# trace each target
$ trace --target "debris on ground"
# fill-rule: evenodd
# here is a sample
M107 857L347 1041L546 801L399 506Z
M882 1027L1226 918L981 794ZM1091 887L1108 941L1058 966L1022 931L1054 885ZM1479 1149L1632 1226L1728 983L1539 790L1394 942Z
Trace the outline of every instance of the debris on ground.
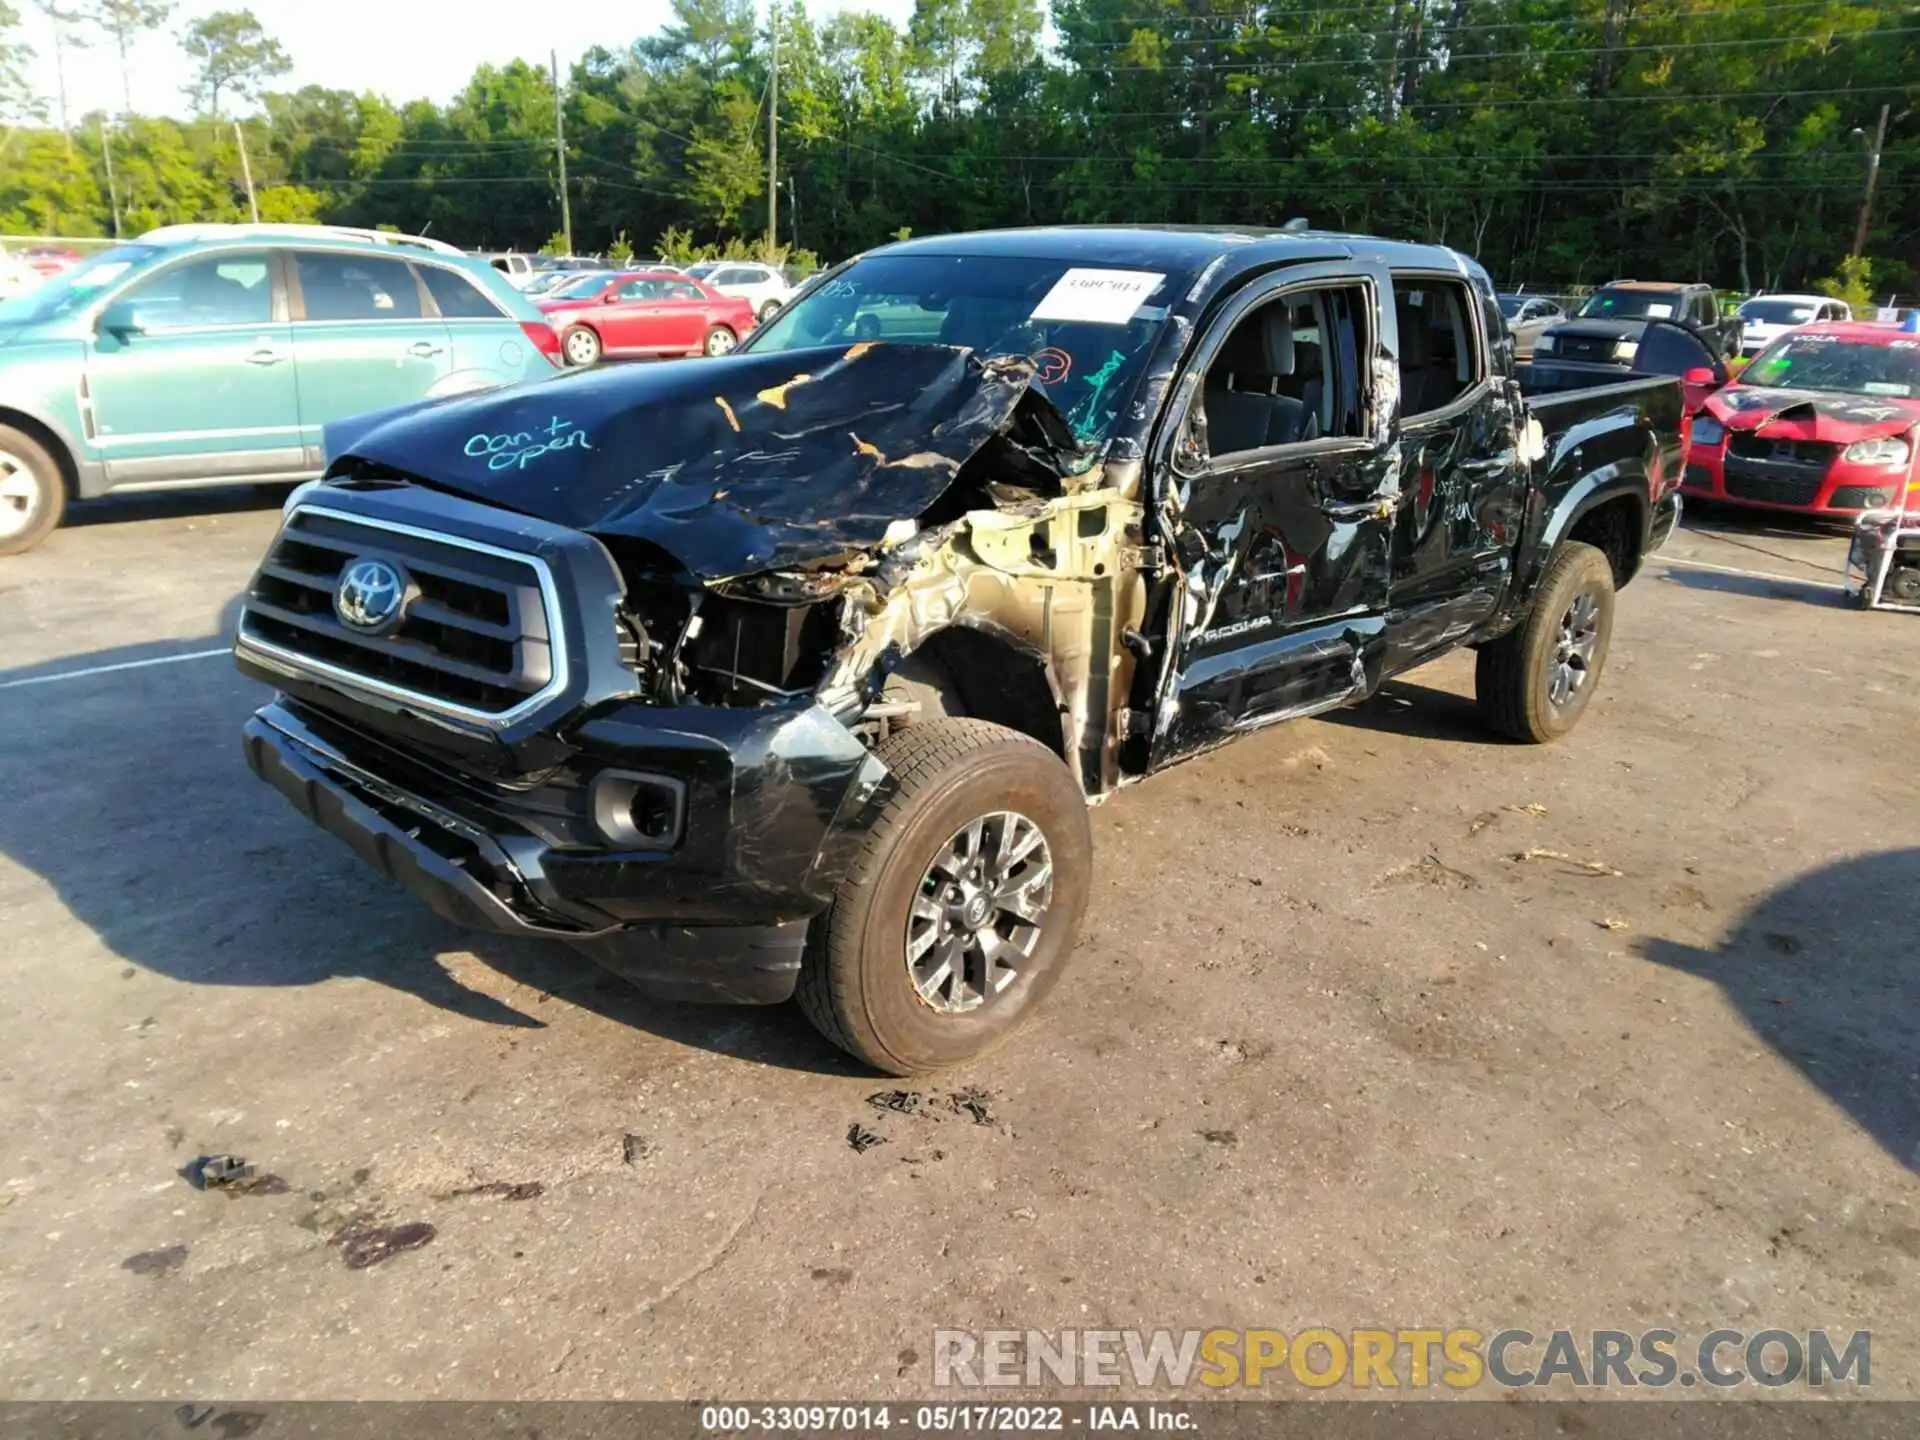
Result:
M1598 927L1610 931L1624 930L1630 928L1630 921L1616 917L1605 917L1595 922Z
M1417 862L1397 867L1381 877L1381 883L1419 882L1439 888L1451 888L1463 890L1477 888L1480 883L1476 877L1447 865L1435 855L1429 854Z
M533 1181L514 1183L502 1181L493 1181L453 1190L439 1198L446 1200L479 1197L497 1198L508 1201L522 1201L537 1198L545 1192L543 1182Z
M1762 939L1768 949L1780 954L1797 954L1802 948L1802 942L1799 937L1783 932L1765 932Z
M412 1222L394 1226L353 1225L340 1229L327 1243L341 1250L347 1268L356 1270L368 1268L403 1252L424 1247L437 1236L436 1226L425 1222Z
M631 1166L639 1159L651 1154L651 1144L646 1137L637 1133L627 1132L622 1137L622 1158L624 1163Z
M906 1115L916 1115L920 1113L924 1097L917 1092L902 1090L889 1090L875 1093L867 1097L867 1103L879 1110Z
M237 1156L223 1154L197 1157L178 1172L194 1189L202 1191L216 1191L232 1198L247 1196L271 1196L289 1193L290 1187L278 1174L256 1174L256 1167Z
M810 1279L833 1286L843 1286L851 1282L854 1277L853 1270L845 1267L816 1267L810 1270Z
M969 1086L948 1096L948 1108L956 1114L964 1114L970 1117L975 1125L989 1126L995 1123L989 1107L990 1103L994 1097L988 1092L977 1087Z
M846 1143L857 1153L864 1153L875 1146L886 1143L886 1138L878 1133L864 1129L857 1121L849 1126L846 1136Z
M1225 1146L1235 1146L1240 1142L1236 1131L1229 1129L1210 1129L1197 1132L1202 1139L1208 1143Z
M1509 812L1526 815L1531 818L1544 818L1548 813L1547 806L1535 802L1531 802L1520 805L1509 805L1502 808Z
M1568 872L1607 877L1623 877L1625 872L1605 861L1590 859L1581 859L1560 851L1536 848L1531 848L1509 857L1514 864L1532 861L1553 861L1570 868Z
M129 1256L121 1262L121 1268L140 1275L162 1275L178 1267L185 1260L189 1249L184 1243L143 1252Z

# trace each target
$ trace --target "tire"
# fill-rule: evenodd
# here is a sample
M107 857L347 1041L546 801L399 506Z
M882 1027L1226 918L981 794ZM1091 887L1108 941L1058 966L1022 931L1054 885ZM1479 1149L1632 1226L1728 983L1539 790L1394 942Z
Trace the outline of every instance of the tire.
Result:
M1598 686L1609 650L1616 592L1607 555L1593 546L1571 541L1562 545L1548 567L1526 621L1506 635L1478 650L1476 670L1476 700L1482 719L1496 732L1519 741L1538 744L1557 740L1575 726ZM1560 700L1555 697L1563 683L1571 686Z
M730 327L719 325L710 328L707 332L702 345L703 353L710 357L722 356L732 352L738 342L738 337Z
M0 555L20 554L37 546L59 525L66 505L66 489L59 464L39 441L17 429L0 425Z
M1089 897L1092 841L1086 803L1065 764L1042 744L1005 727L970 718L933 718L910 725L875 746L899 786L858 852L829 909L814 922L795 999L824 1037L878 1070L902 1076L928 1073L975 1058L1007 1038L1059 980ZM937 859L953 860L977 825L989 860L1006 837L1025 843L1019 820L1038 828L1050 866L1051 893L1039 911L1037 933L1007 979L972 990L964 980L981 980L981 955L962 949L950 983L933 998L924 998L908 962L910 932L931 936L922 963L931 970L954 946L989 948L959 923L949 943L926 912L964 915L968 907L935 905L928 884L949 892L931 869ZM984 931L1010 947L1025 940L1022 916L1002 908ZM1009 870L1013 879L1034 886L1039 871L1030 853Z
M768 300L761 305L757 313L757 320L760 324L764 324L772 320L780 311L782 307L780 302L776 300Z
M563 355L570 366L585 368L597 363L603 358L603 344L597 333L587 326L575 326L564 334L561 341Z

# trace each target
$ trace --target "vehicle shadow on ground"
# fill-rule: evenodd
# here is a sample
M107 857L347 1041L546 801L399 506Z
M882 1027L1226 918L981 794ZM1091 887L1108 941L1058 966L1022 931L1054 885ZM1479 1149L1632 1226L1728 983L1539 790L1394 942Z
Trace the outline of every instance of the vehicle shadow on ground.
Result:
M183 641L112 649L0 673L0 846L0 853L50 885L73 918L95 934L115 959L188 984L214 986L313 987L335 979L368 979L466 1019L503 1027L540 1028L556 999L665 1039L777 1067L833 1074L867 1073L813 1032L793 1007L723 1007L651 1000L569 947L462 930L442 921L314 826L248 772L238 739L245 719L268 695L219 657L156 665L140 663L223 647L237 610L237 597L223 613L221 632ZM442 961L464 970L468 954L531 993L504 1000L461 983ZM106 664L127 669L60 680Z
M1717 984L1754 1031L1902 1164L1920 1173L1920 976L1920 847L1855 857L1809 873L1767 894L1746 913L1731 937L1713 951L1662 938L1644 941L1638 949L1647 959Z
M169 518L249 513L280 508L295 485L291 482L256 485L184 488L180 490L115 494L70 504L61 522L63 528L124 523Z
M1683 562L1673 562L1664 567L1660 577L1663 582L1694 590L1771 599L1780 599L1829 608L1852 608L1843 591L1837 571L1827 578L1810 577L1804 580L1790 577L1768 578L1692 568Z
M1494 732L1479 716L1474 698L1406 680L1392 680L1356 706L1326 712L1317 717L1321 721L1360 730L1417 738L1498 747L1513 743Z

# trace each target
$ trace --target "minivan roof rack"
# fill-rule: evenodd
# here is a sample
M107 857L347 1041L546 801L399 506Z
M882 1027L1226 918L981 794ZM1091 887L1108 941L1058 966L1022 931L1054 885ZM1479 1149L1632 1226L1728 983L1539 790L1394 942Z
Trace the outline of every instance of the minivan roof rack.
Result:
M283 238L344 239L417 248L448 254L463 254L455 245L427 237L359 227L288 223L190 223L165 226L144 233L137 239L147 243L172 243L199 240L228 239L256 235Z

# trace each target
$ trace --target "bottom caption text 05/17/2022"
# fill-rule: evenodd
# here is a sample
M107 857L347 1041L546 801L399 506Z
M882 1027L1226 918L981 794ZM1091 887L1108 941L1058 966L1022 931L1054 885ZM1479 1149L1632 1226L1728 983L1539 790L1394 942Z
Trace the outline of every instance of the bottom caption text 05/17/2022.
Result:
M1113 1432L1136 1431L1190 1432L1198 1428L1197 1417L1184 1407L1136 1403L1059 1405L1055 1404L874 1403L870 1404L763 1405L715 1404L700 1407L699 1430L712 1434L789 1433L851 1434L899 1431L907 1433L968 1433Z

